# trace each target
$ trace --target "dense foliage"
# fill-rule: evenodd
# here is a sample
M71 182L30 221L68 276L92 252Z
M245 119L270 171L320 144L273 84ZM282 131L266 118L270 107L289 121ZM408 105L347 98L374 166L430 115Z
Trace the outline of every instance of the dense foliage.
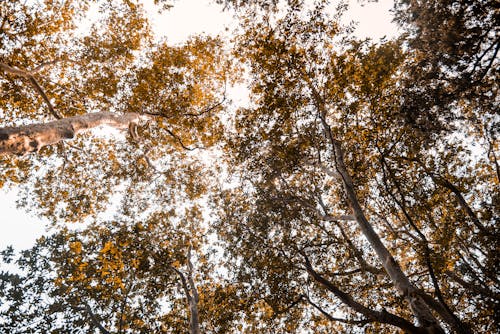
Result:
M50 235L40 238L33 248L17 253L11 248L1 251L5 268L0 274L0 330L10 333L362 333L496 333L500 295L497 224L500 216L500 194L498 90L498 5L493 1L395 1L395 18L405 32L395 40L358 40L340 20L347 6L326 1L214 1L235 15L240 24L229 43L220 38L196 36L177 46L155 39L140 1L4 1L0 3L0 112L2 116L1 140L34 140L33 124L38 122L36 136L45 136L67 119L79 121L91 112L143 116L140 122L127 122L128 129L102 134L90 131L20 155L0 155L0 185L22 188L20 204L53 222ZM251 101L245 107L229 103L229 86L246 83ZM176 2L154 1L164 10ZM88 23L87 11L96 12L94 20Z

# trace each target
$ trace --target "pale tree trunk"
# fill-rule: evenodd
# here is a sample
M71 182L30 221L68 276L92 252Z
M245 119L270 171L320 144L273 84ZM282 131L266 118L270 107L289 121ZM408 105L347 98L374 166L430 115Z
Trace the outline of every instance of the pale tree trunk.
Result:
M58 143L65 139L70 139L81 132L101 126L106 125L118 129L126 129L142 120L149 119L150 116L133 113L120 114L107 112L98 112L65 118L50 122L27 125L16 127L8 127L0 128L0 155L24 155L31 152L37 151L45 146Z
M307 73L304 73L305 78L312 93L312 97L318 110L324 133L326 140L330 143L335 162L336 171L342 181L344 190L346 194L354 215L355 219L364 235L374 250L382 265L396 288L409 304L412 312L417 319L420 326L428 333L444 333L443 329L428 307L432 306L443 318L450 325L459 333L471 333L466 329L460 328L460 323L452 316L445 311L441 304L437 303L429 296L424 295L409 279L402 270L392 255L383 243L381 239L365 216L354 189L354 185L345 165L343 157L343 152L340 142L334 138L330 127L325 118L327 113L323 99L311 81Z
M178 275L181 281L181 286L184 291L187 301L189 309L190 315L190 334L199 334L201 333L198 307L199 297L197 289L194 282L193 275L193 266L191 260L191 248L189 248L188 253L188 272L187 277L178 269L173 266L170 266L171 269L175 271Z
M412 311L421 326L426 329L428 333L444 333L444 331L430 309L431 306L442 318L447 323L451 326L456 333L465 334L471 334L470 329L440 303L433 298L417 288L403 271L397 262L383 243L379 236L365 216L354 189L354 184L348 172L344 162L343 151L341 147L341 143L333 138L330 128L326 127L325 129L332 145L337 171L341 175L345 192L352 209L357 222L362 232L370 244L396 288L409 304ZM327 126L325 121L323 126Z
M354 185L345 165L343 157L343 152L339 141L332 139L331 142L334 150L336 167L338 172L342 177L344 189L356 220L362 232L374 250L381 263L397 289L407 301L421 326L438 333L444 333L435 317L434 317L429 308L420 296L418 289L413 285L385 246L376 232L365 216L354 189Z
M188 251L188 269L189 267L188 276L188 280L192 295L189 305L191 313L191 320L190 322L191 334L200 334L200 326L198 306L199 300L199 295L193 279L193 265L191 261L191 246Z

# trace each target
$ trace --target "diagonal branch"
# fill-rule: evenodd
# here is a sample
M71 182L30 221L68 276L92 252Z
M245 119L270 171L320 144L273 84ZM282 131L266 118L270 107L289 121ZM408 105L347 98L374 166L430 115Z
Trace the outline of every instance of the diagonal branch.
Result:
M5 72L26 78L34 88L38 94L42 97L52 115L57 119L61 119L63 117L57 112L56 112L52 104L44 91L35 78L32 72L27 71L16 68L0 62L0 68Z
M357 312L361 314L370 320L392 325L414 334L422 333L421 329L416 327L410 322L400 317L383 310L384 311L375 311L357 302L348 294L344 292L313 269L312 265L308 257L303 252L302 256L304 257L306 270L311 277L313 279L331 292L345 304Z
M467 202L463 196L461 191L451 182L443 176L428 169L420 159L416 158L409 158L403 156L402 159L418 163L423 169L426 174L431 177L434 183L443 187L447 189L453 193L457 199L460 205L470 218L476 227L483 233L487 235L492 235L491 231L485 226L480 222L477 216Z
M366 319L358 320L354 320L339 318L334 317L318 305L311 300L309 296L305 296L305 298L310 305L312 306L327 318L327 319L331 321L335 321L349 324L353 324L361 326L366 325L366 324L375 321L373 320Z
M165 129L169 135L171 135L179 144L182 148L189 151L194 151L195 149L199 149L202 148L197 146L193 147L189 147L184 144L181 138L172 131L169 129Z
M52 122L34 124L15 127L8 127L0 128L0 155L5 154L23 155L28 153L37 151L45 146L55 144L67 139L74 138L77 134L99 126L105 125L120 129L127 129L131 123L136 123L148 117L149 116L132 113L121 114L107 112L101 112L97 113L90 113L82 115L60 119Z
M91 321L94 326L97 327L102 334L111 334L100 322L97 318L97 317L93 312L89 304L87 303L85 303L85 307L79 307L75 308L78 310L82 310L86 312L90 318Z
M487 297L497 300L495 301L500 301L500 294L496 293L478 285L466 281L457 275L457 274L452 271L449 270L444 273L465 288L471 292L473 292L478 295L485 297Z
M432 264L431 257L432 252L429 246L429 243L426 237L417 226L408 212L404 194L400 184L386 160L386 158L382 151L377 147L380 154L380 159L382 164L383 180L385 188L391 198L392 198L402 211L404 216L411 227L415 230L419 237L418 242L423 250L424 257L435 291L437 297L439 301L450 315L456 319L456 321L460 323L460 321L454 314L445 301L442 293ZM399 194L400 199L396 198L395 194L389 189L387 177L385 170L386 168Z
M323 99L310 79L309 74L305 73L304 74L312 95L312 99L315 104L325 138L330 145L334 161L335 166L342 179L343 187L349 203L356 218L359 228L370 244L393 283L396 288L408 302L411 310L416 317L420 325L429 330L434 330L438 333L445 333L427 305L419 294L419 290L409 279L402 270L400 266L386 247L377 233L367 219L357 197L352 179L344 163L343 152L340 142L334 136L331 128L326 119L327 110ZM455 319L449 319L448 313L441 316L447 321L451 321L452 326L456 327Z
M181 115L185 116L189 116L198 117L211 112L212 111L223 104L226 100L225 91L223 97L220 102L218 102L213 105L208 107L203 110L196 113L185 113Z
M186 299L188 303L190 314L190 334L200 334L199 314L197 305L199 301L199 297L193 278L192 279L193 266L191 262L191 248L189 248L188 253L188 274L187 276L178 269L171 265L170 264L169 268L176 272L180 279L182 288L186 296Z

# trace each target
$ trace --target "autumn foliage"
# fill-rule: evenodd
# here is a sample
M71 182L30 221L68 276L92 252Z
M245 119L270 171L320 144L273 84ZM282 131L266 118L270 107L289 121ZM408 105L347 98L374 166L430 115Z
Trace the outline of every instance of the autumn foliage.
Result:
M0 332L17 333L497 333L500 295L497 223L500 216L500 192L498 92L498 5L493 1L395 1L394 15L403 32L396 39L359 40L341 20L346 5L320 1L213 1L233 13L240 26L228 38L199 35L177 46L155 37L140 1L7 0L0 2L0 187L20 189L19 205L51 221L50 231L29 250L3 249L0 279ZM245 84L250 102L238 106L232 88ZM164 11L176 2L154 1Z

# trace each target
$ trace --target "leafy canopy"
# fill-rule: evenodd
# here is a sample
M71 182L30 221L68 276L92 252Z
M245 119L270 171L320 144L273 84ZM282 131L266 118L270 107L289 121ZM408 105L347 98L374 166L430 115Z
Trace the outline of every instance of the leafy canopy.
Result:
M4 1L0 3L0 109L3 127L52 121L94 112L133 113L149 117L150 121L131 125L128 132L100 135L94 131L41 149L32 155L0 157L0 185L22 188L19 204L53 221L51 235L40 238L32 248L17 254L11 247L2 252L4 263L16 268L0 273L0 328L11 333L176 333L180 332L249 333L388 333L497 332L496 311L499 301L497 224L500 214L496 67L499 41L494 1L396 1L394 16L406 33L394 40L356 40L350 29L339 24L345 6L322 1L215 1L234 11L240 23L230 43L214 37L195 36L177 47L154 39L140 1L36 1ZM246 107L230 104L229 88L239 81L248 85L250 102ZM88 10L97 10L97 19L85 25ZM166 9L171 2L155 1Z

